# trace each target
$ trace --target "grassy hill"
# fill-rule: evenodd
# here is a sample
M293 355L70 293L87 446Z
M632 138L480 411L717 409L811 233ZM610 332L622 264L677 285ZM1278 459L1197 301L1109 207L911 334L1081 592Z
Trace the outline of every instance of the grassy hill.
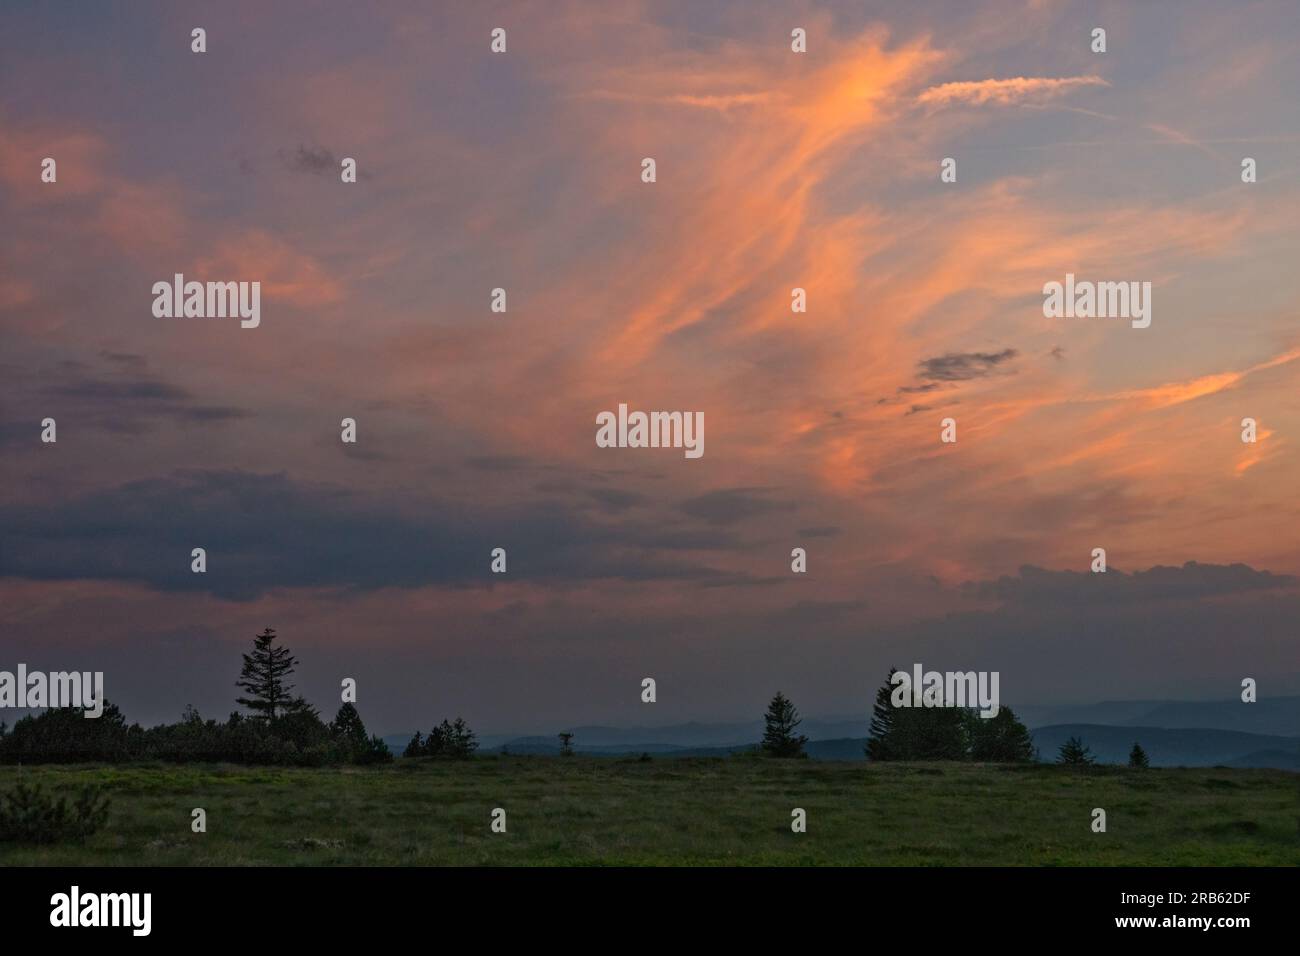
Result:
M0 791L12 786L18 775L60 790L89 781L105 784L114 798L109 824L84 846L18 847L0 844L0 865L507 864L1224 865L1300 863L1300 776L1282 771L1231 769L1072 770L1048 765L1008 766L958 764L898 765L751 758L601 759L487 756L460 764L405 761L379 768L252 768L221 765L0 768ZM491 834L488 822L495 806L507 810L508 833ZM1094 835L1089 826L1093 807L1107 809L1109 832ZM808 832L792 834L789 815L796 806L808 811ZM207 810L208 833L190 832L192 808Z

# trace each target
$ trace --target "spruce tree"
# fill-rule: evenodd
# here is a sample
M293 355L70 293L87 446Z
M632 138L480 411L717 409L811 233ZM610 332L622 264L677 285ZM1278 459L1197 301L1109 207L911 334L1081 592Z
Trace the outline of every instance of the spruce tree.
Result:
M762 742L762 750L770 756L781 758L805 757L804 748L809 738L793 733L801 721L795 706L779 691L770 703L765 718L765 729Z
M1034 760L1034 748L1032 739L1026 726L1016 718L1010 707L1001 706L997 715L989 718L981 717L977 711L970 710L967 725L970 748L969 755L972 760L987 762L1028 762Z
M897 669L891 667L886 682L877 691L869 729L869 736L865 749L866 756L871 760L884 760L895 759L890 739L894 726L895 712L891 702L892 686L892 679Z
M350 702L345 702L341 706L336 717L330 726L331 736L343 742L353 750L361 750L369 746L369 738L363 723L355 706Z
M1135 742L1129 756L1128 767L1133 768L1144 769L1149 767L1149 760L1146 753L1139 743Z
M448 752L450 756L459 759L469 759L478 747L474 734L462 717L458 717L450 726L448 737Z
M249 696L237 698L237 703L253 711L256 718L269 722L306 704L301 698L291 698L292 685L287 682L297 662L286 646L273 646L277 638L274 629L268 627L254 639L254 651L250 654L243 654L243 666L237 686L246 691Z
M1058 759L1058 763L1066 765L1083 766L1095 764L1095 758L1088 747L1084 745L1080 738L1072 736L1060 747Z

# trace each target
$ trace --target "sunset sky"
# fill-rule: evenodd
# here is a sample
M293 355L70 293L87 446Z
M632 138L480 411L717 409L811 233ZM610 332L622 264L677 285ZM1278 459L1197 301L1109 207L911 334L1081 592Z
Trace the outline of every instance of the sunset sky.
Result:
M188 702L215 718L233 710L240 652L272 625L301 659L297 688L332 716L341 678L354 676L369 729L401 733L459 713L486 732L757 716L778 688L808 714L863 714L890 666L998 670L1005 704L1234 695L1243 677L1257 678L1261 694L1300 693L1300 24L1295 3L795 2L294 3L3 5L0 32L0 668L104 670L107 695L138 721L174 720ZM154 318L151 285L173 277L262 283L261 321ZM596 448L596 416L618 408L703 411L706 451ZM1043 286L1065 278L1153 283L1153 320L1043 317ZM807 548L808 574L790 573L791 548ZM208 573L190 573L191 548L207 548ZM508 574L488 572L494 547L508 550ZM359 182L340 182L341 158L357 159ZM357 419L358 443L340 442L341 418ZM791 314L791 288L807 289L807 313ZM939 442L942 418L957 419L958 442ZM1088 573L1095 547L1106 548L1109 572ZM957 183L939 182L942 158L957 159ZM808 53L790 52L792 28L807 29ZM489 311L492 288L507 289L508 312ZM658 680L658 703L639 700L645 676ZM207 53L189 51L194 26L207 29ZM1242 418L1259 421L1259 441L1241 442ZM507 29L508 53L488 50L496 26ZM58 443L40 442L44 417L57 419ZM1242 157L1258 161L1258 182L1241 182ZM40 182L45 156L57 159L58 183ZM657 160L657 183L641 182L642 157ZM1107 29L1107 53L1089 49L1097 26Z

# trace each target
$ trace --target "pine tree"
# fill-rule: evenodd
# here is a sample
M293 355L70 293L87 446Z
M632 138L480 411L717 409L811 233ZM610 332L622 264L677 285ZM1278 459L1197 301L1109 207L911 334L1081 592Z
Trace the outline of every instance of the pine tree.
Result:
M458 759L468 759L478 747L474 734L462 717L458 717L450 726L447 737L449 755Z
M563 732L557 735L561 741L562 745L560 753L564 756L572 756L574 752L571 745L574 734L570 732Z
M1149 760L1147 755L1139 743L1135 742L1129 756L1128 767L1133 768L1144 769L1149 767Z
M801 722L796 707L779 691L770 703L764 718L765 728L761 747L769 756L781 758L805 757L804 747L808 738L802 735L795 736L794 731Z
M293 685L286 682L297 662L286 646L274 646L276 635L274 629L268 627L254 639L253 654L243 654L243 666L237 686L246 691L250 696L237 698L237 703L250 709L258 719L273 721L283 714L300 708L306 703L300 698L292 698L290 694Z
M423 752L425 756L436 757L445 755L450 726L445 719L442 724L434 726L425 740Z
M1066 765L1083 766L1095 764L1095 758L1088 747L1084 745L1080 738L1072 736L1060 747L1058 759L1058 763Z
M424 743L421 733L417 731L407 746L402 757L415 757L424 755Z
M909 701L910 706L893 706L893 697L896 690L893 679L897 671L891 667L888 679L877 691L865 754L872 760L921 761L951 761L968 759L971 747L970 716L964 708L944 705L924 706L917 700Z
M886 683L877 691L869 731L869 737L865 748L866 756L871 760L885 760L894 759L890 742L891 733L894 727L895 712L891 702L892 686L892 679L897 669L891 667Z
M331 735L344 743L356 752L367 747L369 743L369 738L363 723L355 706L350 702L345 702L341 706L336 717L330 726Z
M1028 762L1034 760L1034 749L1031 735L1025 725L1016 718L1010 707L1001 706L997 715L989 718L980 717L977 711L968 711L967 734L970 746L969 756L972 760L988 762Z

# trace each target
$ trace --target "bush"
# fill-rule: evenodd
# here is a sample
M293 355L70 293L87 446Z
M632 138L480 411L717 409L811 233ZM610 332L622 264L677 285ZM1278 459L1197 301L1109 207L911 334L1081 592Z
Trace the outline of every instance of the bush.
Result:
M385 742L377 735L372 735L365 748L356 753L353 761L358 764L367 765L386 763L391 763L394 759L393 755Z
M53 708L21 718L7 734L0 738L0 761L15 763L119 762L130 759L132 749L138 745L143 732L137 724L128 727L120 710L107 701L99 718L87 718L80 707Z
M233 712L227 721L204 720L193 707L187 707L180 721L144 729L137 725L127 725L119 709L107 701L101 718L85 718L77 708L56 708L22 718L8 733L0 733L0 763L29 763L118 762L152 760L174 763L229 762L242 764L319 766L357 762L384 762L383 752L376 748L352 705L345 705L335 723L326 725L315 711L299 699L279 717L270 721ZM468 730L462 722L451 726L453 746L463 751Z
M110 801L101 788L90 786L82 787L71 807L66 796L56 798L37 786L29 786L20 780L14 788L0 797L0 842L47 844L68 840L82 842L106 823Z

